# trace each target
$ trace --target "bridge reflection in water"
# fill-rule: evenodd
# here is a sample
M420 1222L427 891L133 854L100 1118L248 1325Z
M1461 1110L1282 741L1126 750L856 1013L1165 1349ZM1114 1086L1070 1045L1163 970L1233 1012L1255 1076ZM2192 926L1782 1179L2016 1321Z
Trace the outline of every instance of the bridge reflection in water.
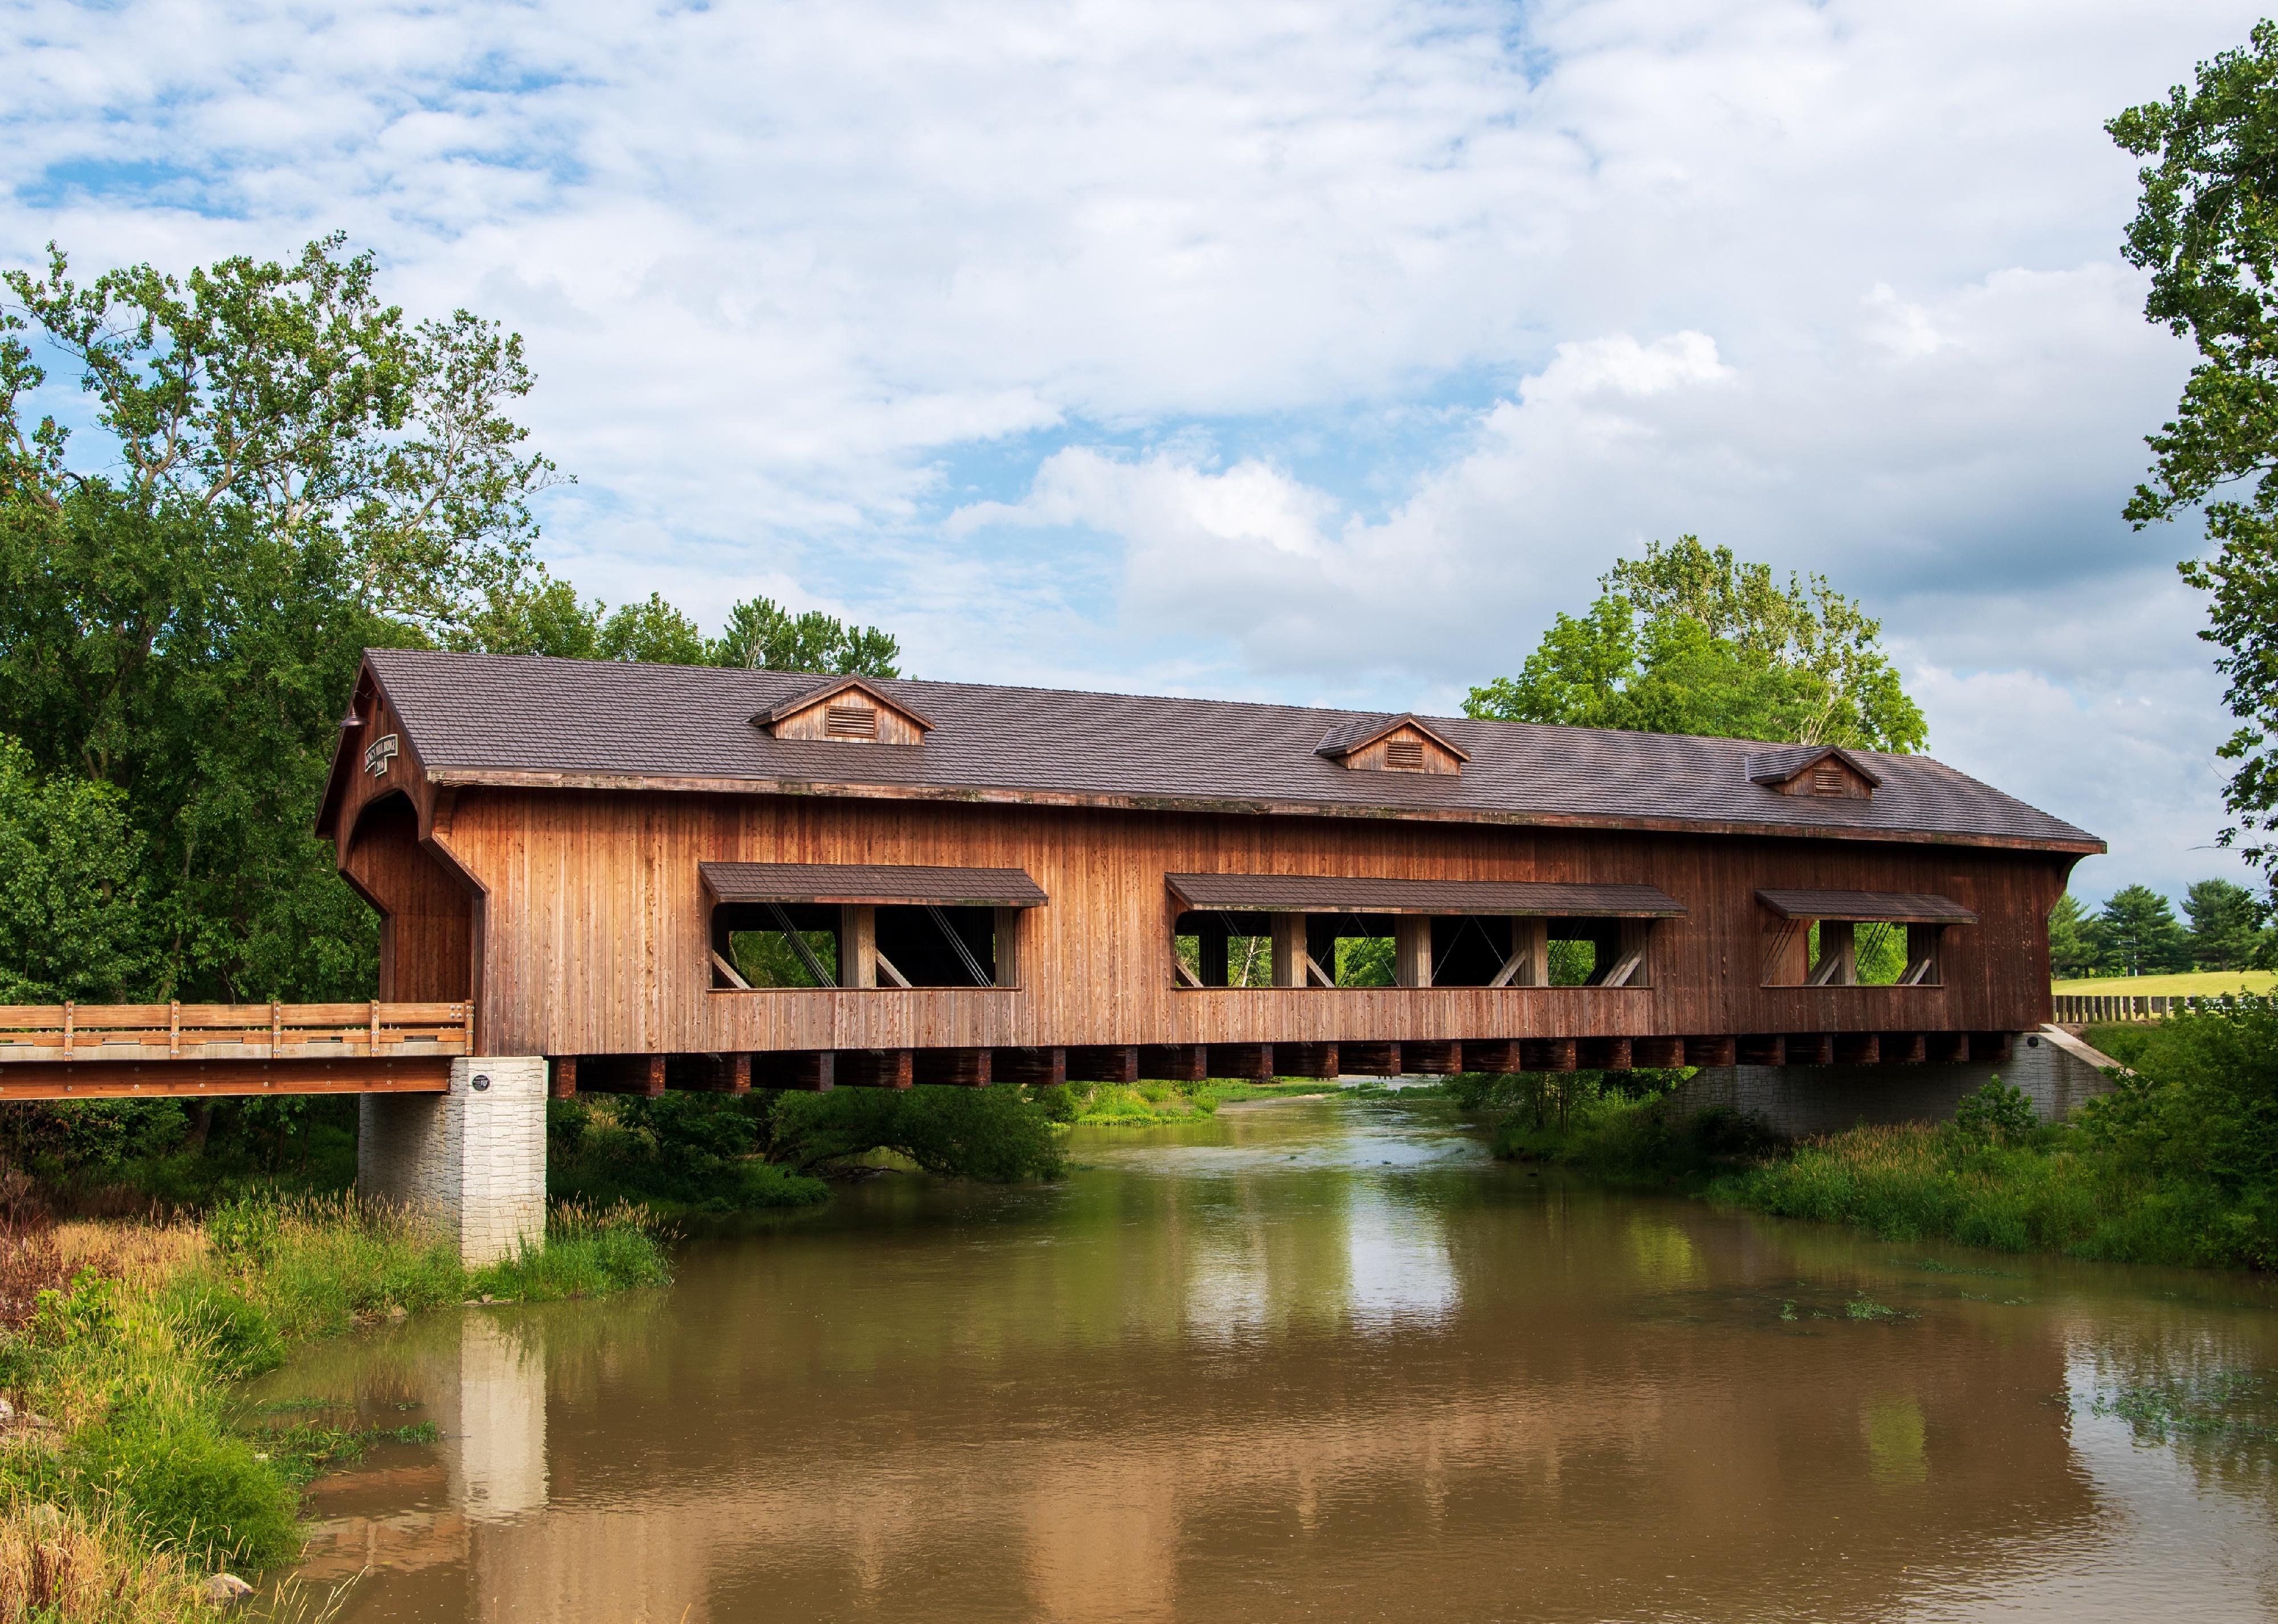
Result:
M829 1214L756 1238L692 1246L673 1292L603 1303L447 1314L315 1350L269 1392L337 1396L377 1419L432 1418L447 1436L440 1447L386 1446L319 1490L311 1579L371 1568L344 1618L591 1620L865 1617L888 1620L1968 1616L1998 1605L2069 1617L2134 1616L2152 1606L2253 1614L2278 1587L2264 1475L2225 1488L2049 1399L2104 1360L2144 1366L2182 1352L2260 1368L2278 1352L2254 1289L1957 1255L1963 1275L1907 1266L1920 1256L1823 1231L1762 1226L1694 1204L1591 1193L1480 1163L1469 1140L1380 1127L1338 1108L1279 1107L1185 1131L1187 1144L1093 1138L1082 1151L1093 1168L1051 1191L926 1190L896 1180L853 1190ZM1860 1291L1915 1319L1852 1318Z

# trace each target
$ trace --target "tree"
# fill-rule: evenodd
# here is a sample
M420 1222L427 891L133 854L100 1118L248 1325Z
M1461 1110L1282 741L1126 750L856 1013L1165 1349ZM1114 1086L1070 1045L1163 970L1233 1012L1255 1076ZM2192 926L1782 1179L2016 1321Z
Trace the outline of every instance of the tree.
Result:
M2226 844L2243 839L2248 861L2267 867L2278 849L2268 839L2278 827L2278 25L2265 19L2252 29L2249 49L2226 52L2198 66L2196 88L2175 86L2167 99L2126 110L2106 126L2121 149L2149 162L2139 171L2140 200L2122 250L2130 263L2152 273L2145 318L2193 341L2198 356L2173 419L2147 439L2154 465L2124 511L2138 528L2201 509L2214 555L2182 563L2184 579L2210 594L2209 624L2199 635L2222 650L2214 663L2229 682L2225 701L2239 725L2220 753L2236 764L2226 787L2226 808L2236 821L2221 837Z
M2165 973L2188 968L2189 944L2167 898L2141 885L2130 885L2113 893L2098 918L2098 933L2104 945L2104 968L2129 976Z
M1669 548L1653 542L1642 560L1623 560L1600 581L1601 594L1580 618L1560 613L1516 678L1500 678L1471 691L1464 710L1474 716L1628 730L1850 746L1895 751L1919 749L1927 738L1924 721L1879 645L1880 624L1817 576L1778 585L1767 564L1739 563L1730 548L1709 549L1688 534Z
M520 338L466 311L412 325L376 297L371 255L344 256L339 234L310 243L292 265L235 257L177 279L144 264L103 272L82 288L71 280L66 255L50 243L45 276L18 269L0 276L19 306L0 315L0 491L54 509L66 489L91 480L67 469L67 433L50 417L27 428L16 402L46 377L17 333L31 329L75 361L112 453L103 481L138 513L240 511L256 533L304 541L317 535L338 554L354 604L430 628L455 624L493 586L515 581L527 568L536 528L528 501L558 477L551 461L524 448L527 432L506 414L533 386Z
M733 605L722 636L709 645L708 663L734 669L784 670L886 678L898 677L898 640L875 626L854 627L817 610L796 615L763 596Z
M2251 892L2232 882L2218 878L2199 881L2188 887L2183 909L2190 921L2190 954L2198 969L2219 970L2242 969L2254 965L2267 945L2260 925L2262 909Z
M2060 895L2049 917L2049 942L2052 973L2056 978L2073 978L2093 974L2104 954L2098 923L2069 892Z
M124 795L109 785L68 774L43 779L20 743L0 733L0 1003L118 1000L142 984L156 955L143 899L140 839L128 822Z
M599 599L581 603L573 589L537 566L513 586L493 593L452 636L451 646L489 652L883 677L897 677L898 640L879 628L851 626L818 610L795 615L764 597L731 605L722 637L707 640L694 622L659 595L611 610Z
M460 628L493 600L529 589L531 496L555 477L508 413L532 383L517 339L470 315L415 324L376 298L370 256L346 257L332 237L287 265L233 257L180 279L137 265L75 284L63 253L51 249L44 272L0 276L15 303L0 311L0 730L19 739L48 793L70 778L111 789L133 831L141 907L160 947L126 990L143 996L338 998L367 997L376 961L377 922L336 876L328 849L309 830L362 649L424 642ZM46 378L24 335L33 333L73 360L94 409L89 457L52 418L27 422L23 402ZM50 984L110 977L94 945L77 971L10 969Z

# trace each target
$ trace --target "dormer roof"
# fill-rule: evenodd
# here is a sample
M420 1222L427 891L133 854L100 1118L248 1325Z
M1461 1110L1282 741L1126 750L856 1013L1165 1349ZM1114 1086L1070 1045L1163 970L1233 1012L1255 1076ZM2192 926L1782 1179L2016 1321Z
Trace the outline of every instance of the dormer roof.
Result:
M840 741L916 745L936 724L910 704L892 697L868 680L853 675L827 679L751 717L753 724L780 738L817 738Z
M1856 754L1838 747L1821 745L1787 747L1749 753L1745 769L1751 782L1791 793L1820 793L1871 798L1873 792L1883 785L1883 778ZM1819 788L1798 785L1800 780L1830 764L1855 782Z
M1360 717L1332 726L1316 747L1314 754L1346 766L1455 773L1472 758L1467 751L1410 712L1387 717ZM1425 747L1406 762L1392 760L1390 747L1408 742ZM1433 761L1434 751L1444 759Z

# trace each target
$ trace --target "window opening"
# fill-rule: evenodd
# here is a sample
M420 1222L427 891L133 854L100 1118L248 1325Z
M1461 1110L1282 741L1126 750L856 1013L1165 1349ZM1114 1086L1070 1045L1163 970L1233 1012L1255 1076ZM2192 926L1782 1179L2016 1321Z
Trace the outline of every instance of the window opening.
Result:
M914 988L995 987L997 952L993 908L917 904L878 906L875 909L874 954L882 979Z
M1648 921L1610 917L1527 918L1500 915L1410 915L1310 913L1304 918L1304 985L1344 988L1401 985L1402 932L1426 932L1418 945L1432 987L1506 988L1533 985L1633 987L1649 985ZM1260 987L1276 985L1272 916L1214 911L1182 913L1173 923L1172 978L1181 987Z
M953 927L941 908L929 905L927 911L971 977L975 985L991 985L994 977L982 966L969 945Z
M1555 986L1579 986L1587 984L1596 968L1597 945L1593 940L1554 938L1548 942L1549 983Z
M768 904L722 907L715 910L713 956L716 969L751 989L832 987L837 985L840 958L834 908Z
M1816 986L1931 986L1941 984L1938 949L1943 927L1937 923L1787 919L1768 932L1764 985Z
M1180 985L1218 987L1269 986L1273 984L1273 956L1270 919L1261 915L1214 913L1192 912L1180 915L1173 926L1174 978Z

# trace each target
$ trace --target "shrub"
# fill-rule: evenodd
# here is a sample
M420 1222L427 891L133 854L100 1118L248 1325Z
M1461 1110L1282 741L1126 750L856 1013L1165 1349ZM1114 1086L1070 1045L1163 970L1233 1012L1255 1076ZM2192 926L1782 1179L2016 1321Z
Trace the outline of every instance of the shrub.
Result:
M130 1520L151 1543L170 1544L210 1566L235 1561L257 1567L297 1555L301 1544L295 1516L299 1497L294 1487L244 1439L226 1435L210 1415L195 1413L149 1417L130 1409L76 1434L65 1455L87 1490L114 1497Z
M2030 1098L2014 1086L2003 1084L1997 1075L1959 1103L1953 1119L1954 1128L1965 1136L1991 1143L2020 1141L2030 1136L2040 1124Z
M669 1210L723 1214L747 1209L807 1206L828 1199L821 1182L764 1161L759 1152L770 1133L769 1094L730 1095L678 1093L651 1099L558 1101L549 1114L548 1192L559 1199L604 1207L627 1200Z
M816 1094L784 1092L772 1108L776 1153L802 1169L853 1158L883 1149L902 1153L928 1171L1003 1182L1057 1176L1065 1167L1061 1135L1043 1107L1012 1085L974 1088L929 1086L903 1091L862 1089Z

